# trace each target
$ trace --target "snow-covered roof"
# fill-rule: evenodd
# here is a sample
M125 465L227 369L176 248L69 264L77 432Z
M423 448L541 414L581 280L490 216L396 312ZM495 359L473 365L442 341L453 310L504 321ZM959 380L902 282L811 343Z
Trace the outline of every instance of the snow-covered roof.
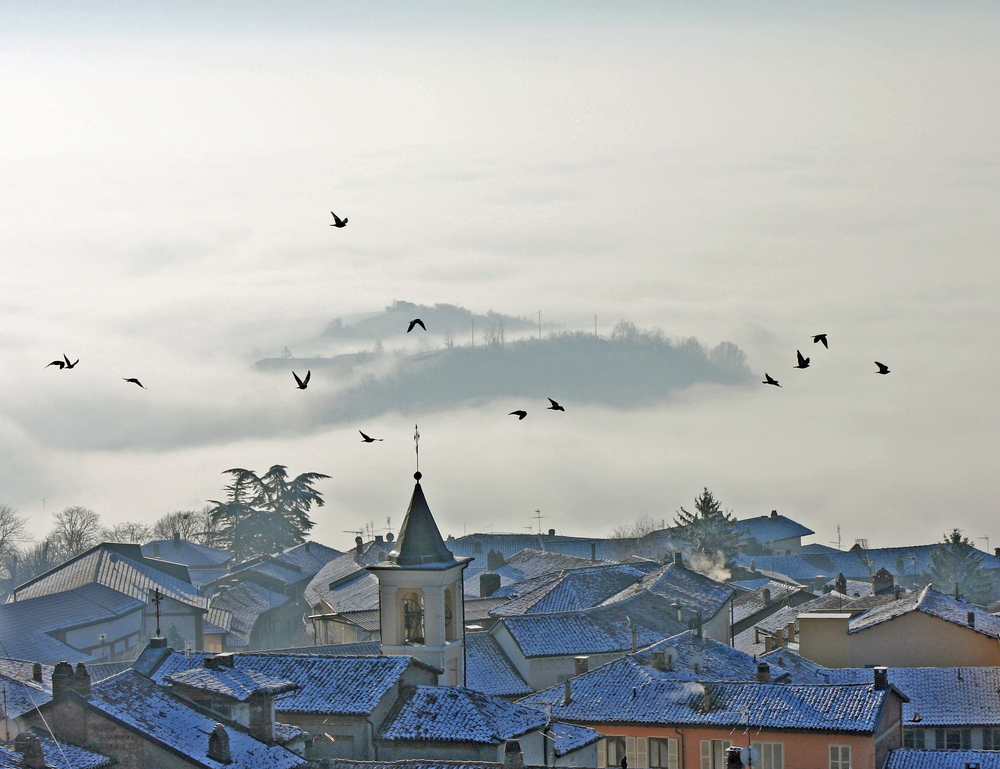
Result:
M416 686L404 688L401 702L383 724L378 734L378 740L395 741L437 741L485 744L499 744L544 726L548 718L541 711L462 687Z
M495 616L509 616L581 610L595 606L619 593L627 587L642 580L646 572L630 565L611 564L560 571L543 584L528 592L521 592L519 596L491 611Z
M134 671L127 671L92 686L90 697L84 706L96 710L123 726L194 764L212 769L258 769L264 765L272 769L289 769L306 765L306 761L283 747L266 744L237 729L227 728L232 761L226 765L207 757L208 736L216 725L216 721L160 689L155 683Z
M42 729L32 729L28 731L39 739L45 763L46 769L103 769L118 763L109 757L63 742L57 743ZM12 747L0 744L0 769L25 769L27 765L20 754L15 751Z
M304 590L304 597L310 606L314 606L322 599L330 600L327 595L334 591L344 583L353 581L364 576L372 576L365 568L370 562L363 557L362 562L358 563L354 552L341 554L327 562L313 577Z
M220 612L227 612L230 616L229 628L225 639L226 647L231 648L249 645L252 629L260 616L266 612L283 605L291 598L250 581L244 581L223 590L211 597L211 609ZM220 613L211 616L222 619Z
M1000 751L970 750L930 750L898 749L890 752L882 769L1000 769Z
M465 644L466 686L471 689L495 696L522 696L531 693L532 689L523 679L492 635L483 632L465 634Z
M555 574L565 570L590 567L600 564L607 565L610 561L600 561L596 565L589 557L585 558L556 552L548 552L532 547L527 547L518 551L492 572L501 575L501 589L543 576ZM465 571L465 591L467 596L472 595L478 596L480 587L480 575L487 571L484 557L482 564L476 562ZM521 594L534 586L507 591L511 595Z
M72 647L49 634L60 629L86 624L104 619L113 619L133 611L141 611L141 603L102 586L91 585L81 589L0 605L0 636L3 640L3 648L8 656L52 664L64 660L72 663L92 661L93 657Z
M890 691L874 689L870 684L815 685L677 681L661 679L651 674L644 678L636 665L636 673L627 680L589 674L572 679L570 704L564 704L564 689L562 685L533 694L520 702L533 707L550 708L554 718L582 723L651 724L669 726L715 726L768 729L797 729L828 732L872 734Z
M164 596L198 609L206 610L208 602L189 581L185 567L144 558L137 546L102 544L22 585L13 592L10 602L19 601L76 590L95 584L105 587L143 604L147 603L150 589L158 588ZM135 553L136 559L124 553Z
M768 516L762 516L736 521L736 527L760 543L766 545L771 542L805 536L813 534L812 530L785 516L773 513Z
M966 603L951 596L937 592L928 585L921 590L906 594L897 599L891 600L856 617L850 621L848 633L857 633L875 625L890 621L911 612L918 611L970 629L993 638L1000 636L1000 617L996 617L981 607ZM971 613L975 619L971 627L968 620Z
M556 756L561 757L600 740L604 735L591 728L562 722L556 722L550 727Z
M397 684L410 666L422 666L420 662L405 656L323 657L290 654L252 654L236 653L234 657L234 669L238 671L251 670L270 677L295 682L301 689L276 701L275 708L277 713L303 713L361 715L370 714L390 688ZM202 666L205 653L184 654L175 652L170 655L152 675L152 680L160 685L169 682L168 676Z
M249 700L251 696L258 694L277 695L293 691L299 687L294 681L270 676L250 668L239 669L223 667L219 669L199 667L166 676L165 680L172 684L184 686L218 695L241 702Z
M694 631L686 631L650 646L626 658L633 664L642 665L654 671L657 678L662 680L735 681L755 681L757 673L757 662L753 656L707 637L698 637ZM669 651L675 659L672 666L664 671L653 668L653 651ZM785 675L780 666L772 665L771 674L773 681ZM613 674L609 670L606 675Z
M764 584L758 586L753 590L743 593L737 593L733 602L733 622L736 623L749 618L763 611L769 607L776 611L781 603L803 589L799 586L786 584L768 579ZM766 604L764 598L764 590L769 590L769 598Z
M158 559L191 567L211 568L220 566L232 560L234 556L230 552L185 540L164 539L151 541L141 546L141 551L144 556Z
M618 544L613 540L573 537L559 535L503 533L476 533L453 539L449 538L445 544L456 557L471 557L475 559L469 566L484 568L487 564L487 555L491 549L501 554L509 563L513 557L525 549L567 555L590 561L593 543L598 560L607 558L611 549L610 544Z
M49 665L42 665L42 682L35 682L32 674L33 662L7 658L0 658L0 685L6 693L6 717L16 718L51 700L51 675L53 668Z

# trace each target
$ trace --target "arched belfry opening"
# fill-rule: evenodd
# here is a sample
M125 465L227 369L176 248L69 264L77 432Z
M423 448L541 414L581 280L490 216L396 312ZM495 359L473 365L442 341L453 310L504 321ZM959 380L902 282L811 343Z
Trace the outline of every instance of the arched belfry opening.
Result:
M392 551L384 562L368 567L379 580L381 643L382 653L389 655L410 655L440 670L439 683L443 685L465 685L463 572L472 558L455 558L445 545L425 498L420 482L422 476L419 471L414 474L416 482L407 511Z

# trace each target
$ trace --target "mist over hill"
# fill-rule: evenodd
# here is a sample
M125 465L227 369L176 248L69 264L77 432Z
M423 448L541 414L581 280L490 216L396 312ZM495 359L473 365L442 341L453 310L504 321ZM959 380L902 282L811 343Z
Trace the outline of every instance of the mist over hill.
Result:
M478 332L481 341L490 329L502 328L508 332L522 332L538 328L533 321L490 311L485 314L477 314L463 307L447 304L424 305L395 299L391 305L386 307L383 313L346 325L338 317L323 330L323 336L343 340L363 340L386 339L404 334L410 320L420 317L431 333L453 338L470 339L474 330Z
M693 338L676 343L655 332L645 333L628 324L609 339L582 332L555 334L542 340L528 339L507 343L495 338L489 345L453 347L405 357L369 353L305 359L271 359L258 362L258 369L282 370L311 365L315 378L323 376L328 366L361 374L359 383L331 394L329 401L318 409L320 418L325 423L378 415L390 411L441 410L471 401L512 398L548 405L547 396L566 403L597 403L622 408L640 407L667 400L671 393L701 382L735 386L750 384L753 378L744 353L735 345L726 341L709 350Z

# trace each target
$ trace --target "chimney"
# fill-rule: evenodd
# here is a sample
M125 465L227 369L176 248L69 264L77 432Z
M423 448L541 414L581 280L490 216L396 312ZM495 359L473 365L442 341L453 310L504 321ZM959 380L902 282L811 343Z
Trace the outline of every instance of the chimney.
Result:
M501 586L501 576L494 572L484 572L480 574L480 597L483 598L491 596L499 590Z
M770 605L771 601L771 592L769 588L764 588L762 592L762 597L764 605L766 606Z
M308 553L310 552L311 542L307 540L304 544L304 550L307 554ZM376 538L381 540L381 537Z
M564 683L564 690L563 705L568 705L572 702L571 689L571 679L566 679Z
M174 531L173 534L173 546L179 549L181 540L179 532Z
M91 691L91 677L81 661L76 667L72 687L79 695L85 699L89 698Z
M893 592L894 584L894 576L884 567L878 570L872 577L873 594L878 595L886 595Z
M57 663L53 670L51 679L52 695L53 700L58 699L65 691L69 691L73 689L73 668L68 662L62 661Z
M574 675L578 676L588 672L589 656L583 655L574 657L575 669Z
M43 679L43 669L41 663L35 662L32 666L32 679L36 682L41 683Z
M824 587L827 580L826 575L817 575L813 581L813 591L818 593L822 592Z
M776 510L772 510L770 516L772 518L776 518L778 515Z
M665 670L666 666L665 659L665 651L661 650L654 650L651 654L651 661L652 667L658 670Z
M383 536L381 535L375 535L374 540L377 545L381 545L383 542Z
M505 565L505 561L502 553L492 549L487 554L487 571L495 571Z
M874 689L876 690L883 691L888 689L887 671L887 667L874 667Z
M360 564L363 554L363 539L359 534L355 539L355 562Z
M674 552L674 564L679 567L683 567L683 557L681 552Z
M954 598L957 600L961 599L960 598L959 587L959 583L955 581L954 586Z
M711 692L706 685L703 689L701 708L701 712L704 714L711 712L713 704Z
M39 739L35 734L28 732L23 732L16 735L14 739L14 751L22 756L21 765L27 769L44 769L47 765L41 743Z
M771 635L765 635L764 644L765 654L771 652L775 648L774 639Z
M518 740L506 740L504 750L503 769L524 769L524 760Z
M901 596L901 590L899 585L895 585L894 588L894 597L897 601Z
M633 654L637 653L638 649L637 638L637 627L633 625L631 629L632 651ZM972 613L970 611L970 618Z
M152 545L152 554L154 558L160 558L160 543L155 541Z
M836 591L842 594L846 594L847 590L846 579L841 571L837 576L835 580L834 587Z
M230 751L229 738L225 728L221 723L216 723L212 731L209 735L208 744L207 758L225 764L232 763Z
M794 642L795 636L796 635L795 622L794 621L787 623L786 630L786 636L789 642Z
M698 638L702 638L702 615L701 611L696 612L695 627L695 636Z
M975 629L975 611L967 611L967 621L968 627Z
M676 619L678 623L682 623L682 605L678 602L674 602L671 606L675 611Z
M273 742L275 733L274 712L274 696L269 694L251 696L248 703L249 731L251 736L264 742Z
M784 628L778 628L774 634L774 639L775 647L778 648L784 646Z
M596 542L591 542L591 562L597 562L596 551Z
M994 549L994 553L995 557L1000 557L1000 547L995 547Z
M771 683L771 677L769 664L765 662L760 662L757 666L756 681L759 683Z
M548 530L548 536L551 537L555 537L556 535L556 531L553 527Z

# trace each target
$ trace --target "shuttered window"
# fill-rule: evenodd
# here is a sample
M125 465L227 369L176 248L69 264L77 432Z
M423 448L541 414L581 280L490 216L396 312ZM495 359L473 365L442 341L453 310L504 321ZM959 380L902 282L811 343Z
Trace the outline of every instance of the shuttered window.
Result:
M758 769L784 769L783 756L783 743L776 743L754 742L750 745L757 749L759 754Z
M678 758L678 740L673 738L649 738L648 743L648 764L651 769L679 769Z

